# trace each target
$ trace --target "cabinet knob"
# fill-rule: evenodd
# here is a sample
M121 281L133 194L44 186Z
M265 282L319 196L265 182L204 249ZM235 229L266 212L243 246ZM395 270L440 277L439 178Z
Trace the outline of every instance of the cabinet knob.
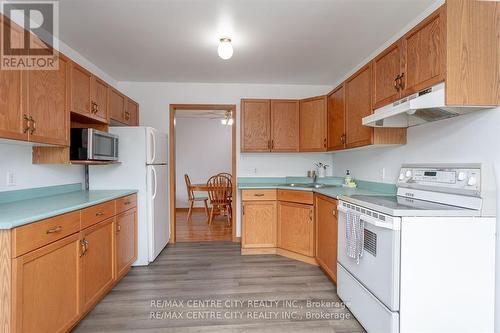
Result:
M117 225L117 232L120 232L121 230L121 225Z
M30 134L32 135L36 130L36 122L32 116L29 116L29 121L31 124L32 125L30 129Z
M337 212L335 208L332 210L332 215L335 216L336 216Z
M400 89L399 80L401 76L399 73L394 80L395 81L394 86L394 87L396 90L397 91L401 90Z

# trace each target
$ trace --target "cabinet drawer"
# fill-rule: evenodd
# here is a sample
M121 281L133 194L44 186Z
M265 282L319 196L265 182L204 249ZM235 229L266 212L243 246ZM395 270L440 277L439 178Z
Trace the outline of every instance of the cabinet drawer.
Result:
M86 228L99 222L107 219L115 215L115 201L110 201L104 203L93 206L82 210L81 221L82 229Z
M277 194L277 190L273 189L265 189L261 190L243 190L242 193L242 200L245 201L259 201L276 200Z
M58 216L45 220L13 229L12 237L13 245L12 243L13 257L17 257L21 255L77 232L80 230L80 211L77 211Z
M116 205L116 214L118 214L134 207L136 207L137 200L137 196L138 195L135 194L120 198L116 200L115 199Z
M283 201L299 203L308 204L312 205L313 203L313 192L302 191L294 190L278 190L278 199L279 201Z

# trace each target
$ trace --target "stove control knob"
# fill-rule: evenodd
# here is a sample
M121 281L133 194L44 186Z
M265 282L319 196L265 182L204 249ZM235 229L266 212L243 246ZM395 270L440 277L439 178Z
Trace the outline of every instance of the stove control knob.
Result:
M457 177L459 181L461 181L465 180L467 175L466 174L465 172L459 172L458 175L458 177Z
M477 182L476 177L472 176L470 177L469 178L467 184L468 186L472 186L476 185Z
M409 178L413 175L412 174L411 170L407 170L405 174L406 177Z
M405 176L404 173L400 173L399 178L400 181L404 180Z

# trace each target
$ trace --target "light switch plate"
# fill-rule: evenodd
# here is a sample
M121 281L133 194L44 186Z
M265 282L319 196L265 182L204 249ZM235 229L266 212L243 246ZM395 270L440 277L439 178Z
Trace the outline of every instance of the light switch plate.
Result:
M12 172L7 172L6 179L6 185L9 186L15 186L15 184L14 173Z

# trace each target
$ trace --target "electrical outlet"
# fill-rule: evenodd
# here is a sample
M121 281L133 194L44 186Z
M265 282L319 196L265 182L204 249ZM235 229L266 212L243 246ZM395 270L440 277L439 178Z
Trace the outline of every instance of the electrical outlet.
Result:
M254 174L257 174L258 170L257 172L257 168L254 168L253 171Z
M15 186L15 184L14 173L10 172L7 172L6 181L7 186Z

